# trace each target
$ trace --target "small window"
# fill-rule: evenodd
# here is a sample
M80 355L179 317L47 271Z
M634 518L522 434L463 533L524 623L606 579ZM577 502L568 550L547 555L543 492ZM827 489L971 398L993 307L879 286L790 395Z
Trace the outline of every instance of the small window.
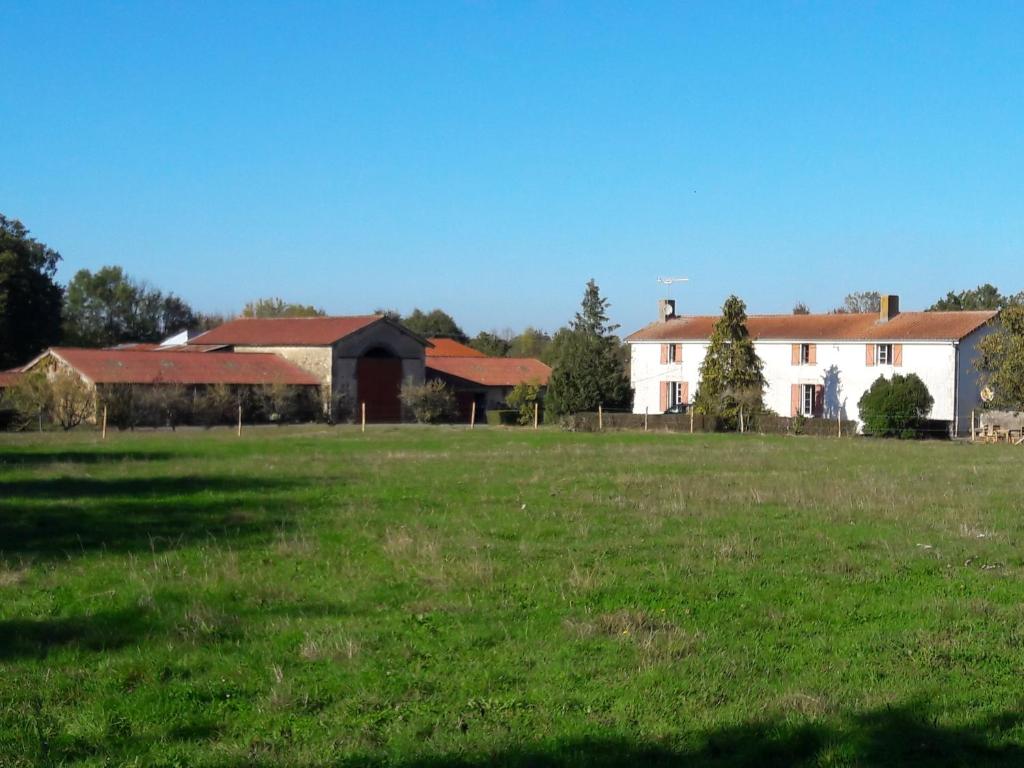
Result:
M681 382L670 382L669 387L669 405L683 405L683 387Z
M668 363L677 363L677 344L669 344L667 357Z
M879 365L893 365L893 352L891 344L880 344L876 346L876 363Z
M805 384L801 386L801 406L800 413L806 417L811 417L814 415L815 395L815 386L812 384Z
M805 343L800 345L800 362L803 366L810 363L810 344Z

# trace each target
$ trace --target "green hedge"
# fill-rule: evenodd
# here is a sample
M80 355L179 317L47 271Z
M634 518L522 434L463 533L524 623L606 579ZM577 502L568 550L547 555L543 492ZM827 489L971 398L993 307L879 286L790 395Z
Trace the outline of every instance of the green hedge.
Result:
M507 409L491 409L486 412L486 421L488 425L495 426L518 426L519 411Z

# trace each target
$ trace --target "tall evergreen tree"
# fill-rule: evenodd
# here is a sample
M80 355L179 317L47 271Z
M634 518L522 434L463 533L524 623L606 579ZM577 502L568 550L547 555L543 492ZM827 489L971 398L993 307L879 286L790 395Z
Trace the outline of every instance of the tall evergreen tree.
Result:
M557 357L554 361L545 402L547 413L557 415L594 410L600 405L607 407L621 407L629 404L631 394L628 375L621 350L621 341L614 333L618 326L609 322L608 313L609 301L601 296L596 283L592 278L587 284L581 306L568 330L558 335Z
M9 219L0 214L0 370L25 363L45 348L59 341L61 330L61 308L63 292L55 280L60 254L29 236L29 232L20 221Z
M713 328L708 348L700 369L700 384L694 400L695 410L700 413L718 416L730 423L736 419L741 406L748 413L763 409L764 374L763 363L757 355L746 326L747 315L744 302L736 296L730 296L724 303L721 316Z

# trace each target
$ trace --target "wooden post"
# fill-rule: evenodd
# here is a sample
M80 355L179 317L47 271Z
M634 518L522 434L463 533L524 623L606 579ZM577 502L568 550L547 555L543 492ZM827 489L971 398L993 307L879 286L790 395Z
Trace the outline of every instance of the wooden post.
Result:
M743 407L741 403L739 411L739 422L740 432L742 435L745 431L744 426L744 418Z
M842 428L841 409L837 409L837 436L841 438L842 436Z
M694 411L691 403L689 410L689 415L690 417L689 430L692 435L694 431Z
M598 411L598 423L599 431L603 431L603 409L601 404L599 402Z
M361 432L365 432L366 424L366 404L364 400L361 404Z
M240 438L242 431L242 406L239 402L238 409L237 434Z
M539 402L535 402L534 407L533 429L538 429L539 419Z
M974 442L976 438L975 417L975 412L973 408L971 414L971 441Z
M470 429L474 429L475 425L476 409L476 401L474 400L471 405L470 424Z
M104 405L102 421L102 435L101 439L105 440L107 432L107 428L108 406Z
M644 431L647 432L648 430L648 409L649 408L645 407L644 420Z

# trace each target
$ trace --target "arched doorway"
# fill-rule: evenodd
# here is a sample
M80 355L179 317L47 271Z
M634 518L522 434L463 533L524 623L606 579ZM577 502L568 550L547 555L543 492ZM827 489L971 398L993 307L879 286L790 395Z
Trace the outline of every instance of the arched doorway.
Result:
M358 399L366 405L366 417L368 422L399 422L401 418L401 405L399 399L399 394L402 381L402 360L385 347L373 347L357 360L357 379Z

